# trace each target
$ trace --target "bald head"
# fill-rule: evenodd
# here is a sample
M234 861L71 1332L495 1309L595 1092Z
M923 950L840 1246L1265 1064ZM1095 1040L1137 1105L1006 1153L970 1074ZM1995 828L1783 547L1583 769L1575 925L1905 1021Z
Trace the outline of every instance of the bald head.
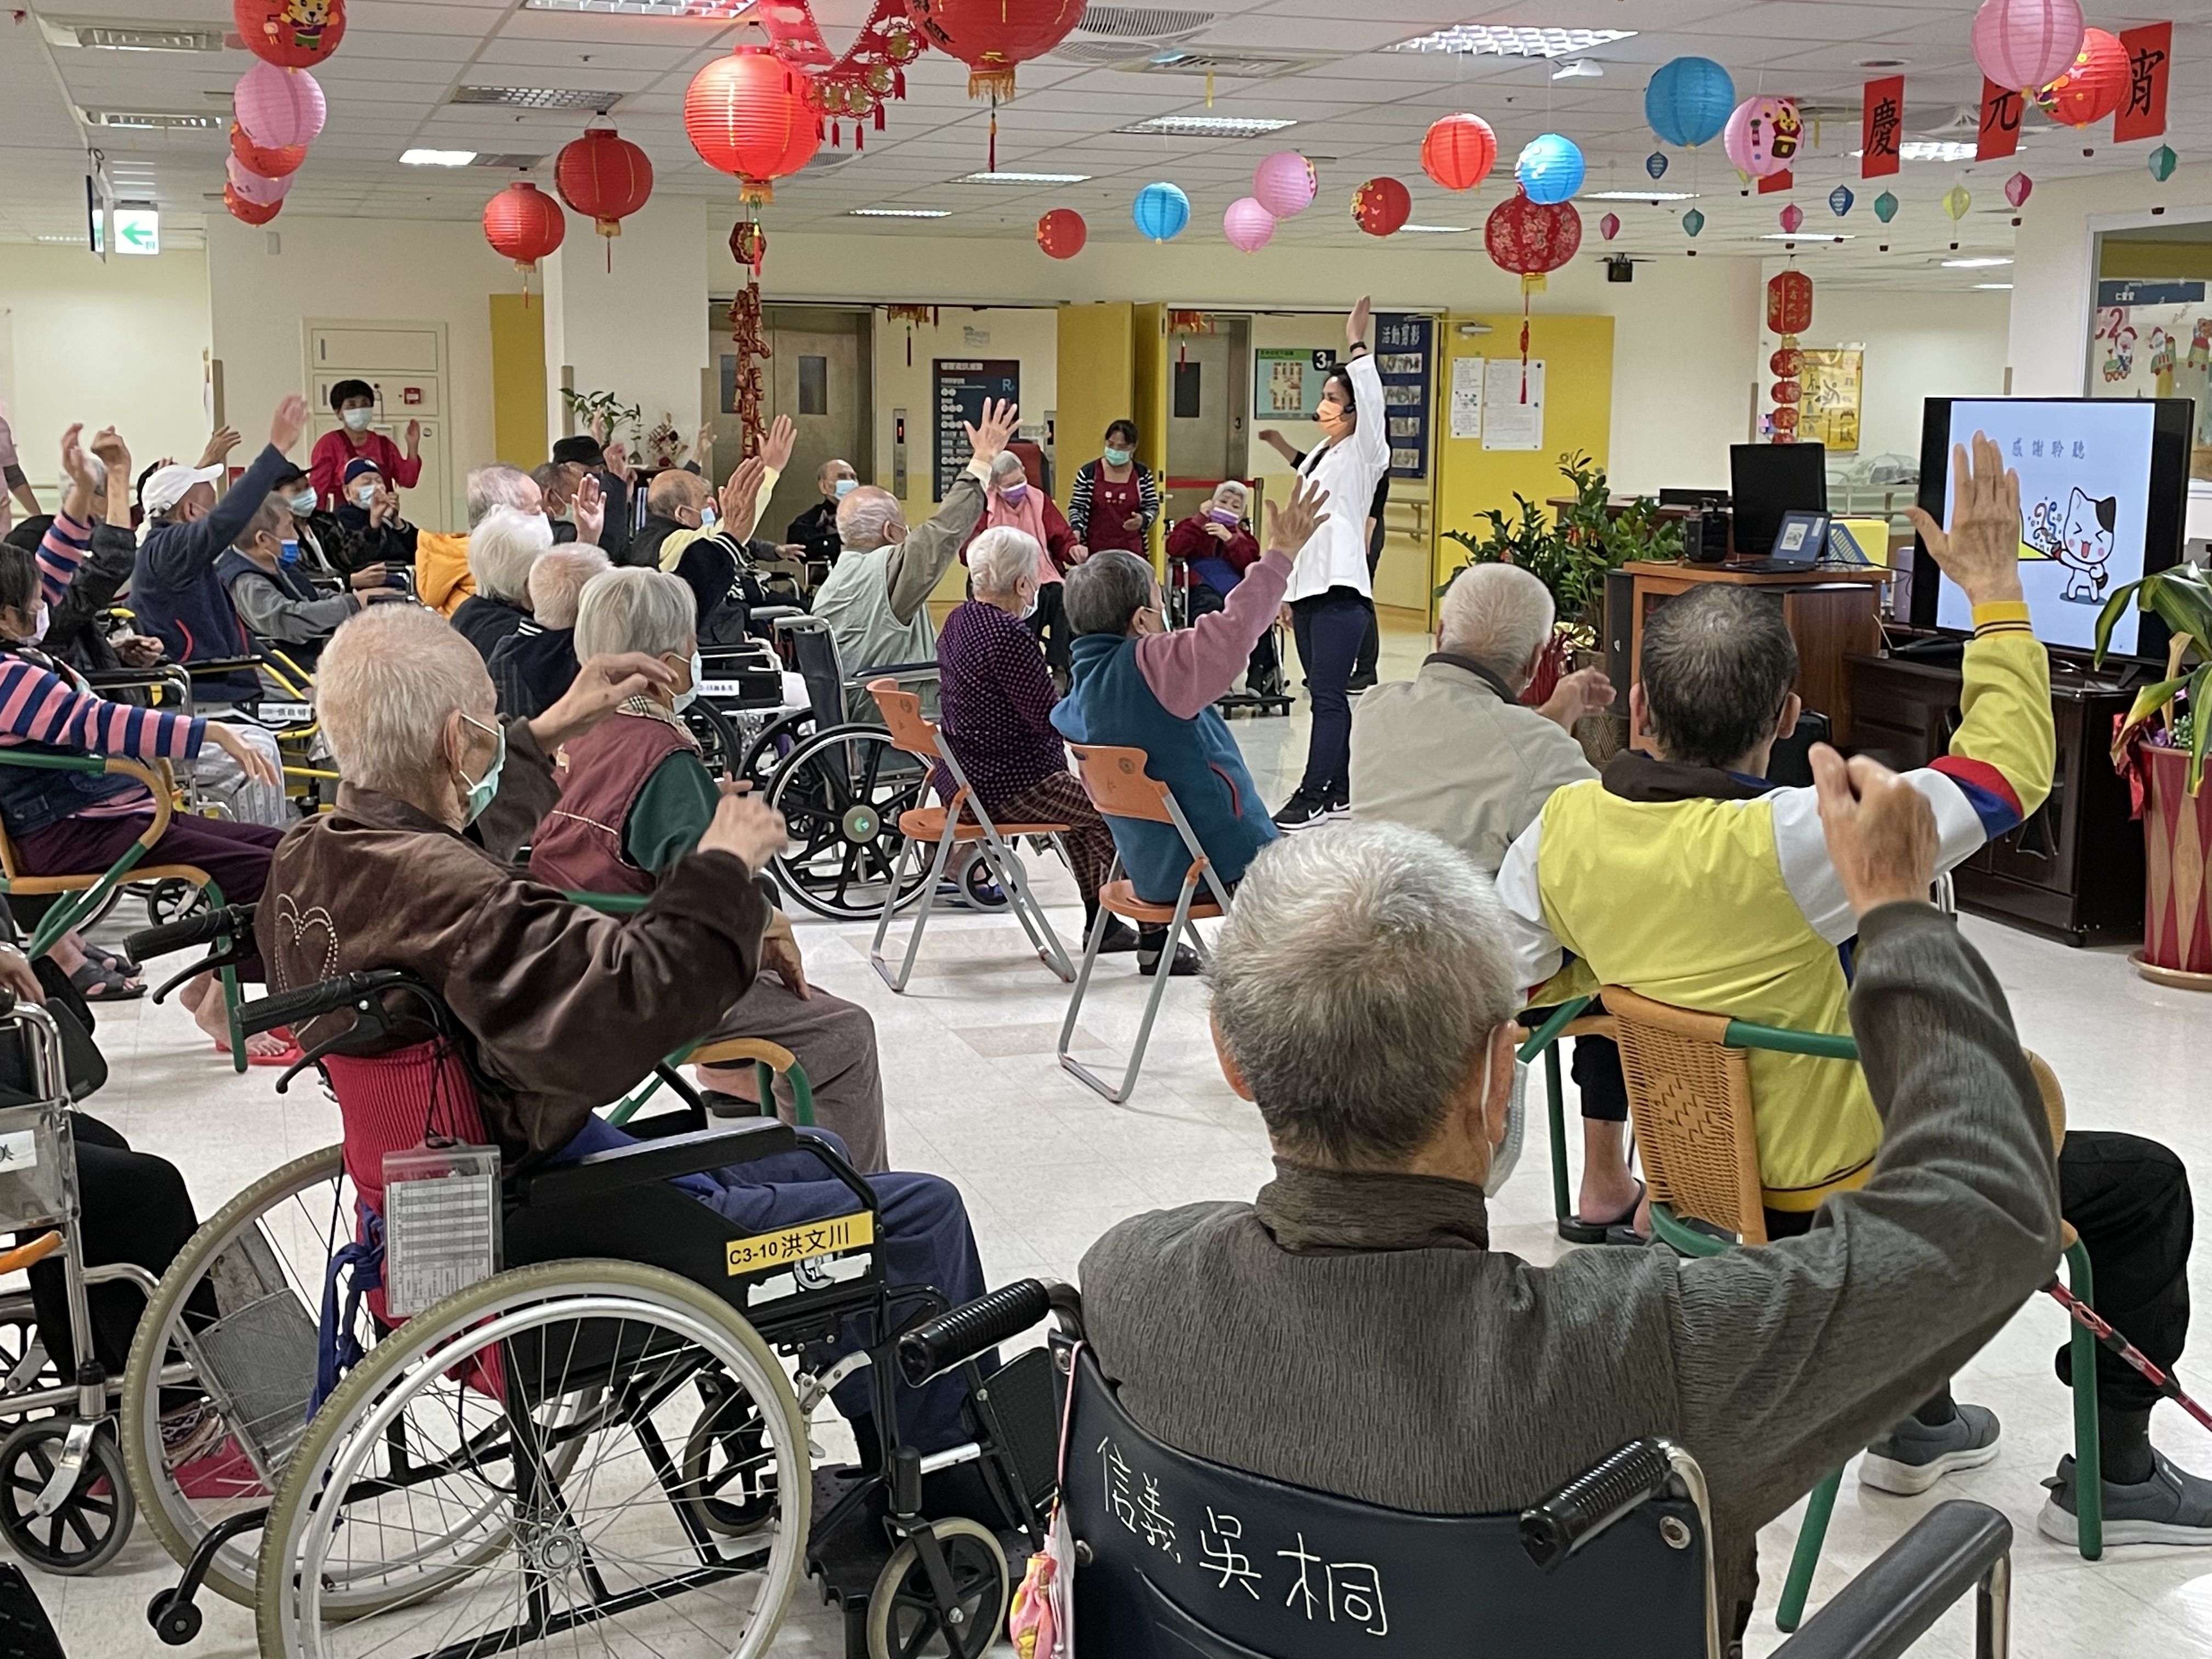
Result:
M666 468L656 475L647 490L647 509L651 514L695 526L700 522L700 512L710 493L703 477L682 468Z
M857 478L857 474L850 464L841 459L832 459L824 462L817 471L817 479L818 490L825 497L834 499L839 496L839 485L844 480Z
M907 530L898 499L878 486L860 485L849 491L839 504L836 526L844 547L866 552L903 539Z

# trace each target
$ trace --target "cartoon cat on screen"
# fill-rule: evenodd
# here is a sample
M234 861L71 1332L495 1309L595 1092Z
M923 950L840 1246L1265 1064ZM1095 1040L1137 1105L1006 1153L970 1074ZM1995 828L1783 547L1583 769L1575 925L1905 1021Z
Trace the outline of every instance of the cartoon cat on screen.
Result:
M2107 567L2113 548L2118 497L2092 497L2077 487L2072 489L2062 518L2057 500L2040 501L2030 509L2021 538L2023 557L2050 559L2067 568L2068 574L2058 598L2079 604L2101 604L2111 577Z

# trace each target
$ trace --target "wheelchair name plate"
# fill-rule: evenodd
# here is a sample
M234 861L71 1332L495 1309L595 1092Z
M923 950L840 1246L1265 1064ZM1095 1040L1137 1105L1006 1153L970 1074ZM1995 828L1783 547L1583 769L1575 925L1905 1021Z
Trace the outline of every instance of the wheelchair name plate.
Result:
M313 719L313 706L307 703L276 702L264 700L258 704L258 716L265 724L285 726L307 724Z
M798 1291L821 1289L866 1273L875 1237L873 1213L863 1211L732 1241L726 1245L726 1270L729 1277L763 1273L773 1275L748 1288L748 1303L762 1302Z
M384 1158L386 1258L383 1276L388 1312L396 1316L408 1317L498 1272L500 1163L496 1148L458 1146L441 1147L421 1146Z

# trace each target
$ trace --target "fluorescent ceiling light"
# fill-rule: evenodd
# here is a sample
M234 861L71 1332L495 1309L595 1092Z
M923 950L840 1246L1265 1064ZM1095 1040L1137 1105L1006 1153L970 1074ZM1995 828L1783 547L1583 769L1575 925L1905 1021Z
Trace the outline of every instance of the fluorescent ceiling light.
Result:
M1602 67L1594 60L1577 58L1565 64L1553 72L1551 77L1553 81L1573 78L1601 78L1603 74Z
M477 153L471 150L454 150L416 148L404 150L399 159L402 164L418 167L461 167L468 166L475 161Z
M1431 224L1407 223L1400 227L1401 234L1464 234L1469 230L1470 227Z
M1114 128L1115 133L1236 138L1258 136L1279 131L1297 125L1296 119L1204 116L1163 116Z
M949 210L939 210L872 207L848 210L848 216L885 218L939 219L951 216Z
M524 9L714 19L732 19L750 9L755 0L524 0Z
M963 176L955 182L971 184L1003 185L1059 185L1087 182L1093 175L1069 173L1027 172L1000 170L980 172Z
M1958 141L1906 141L1900 145L1899 153L1901 161L1954 162L1974 159L1978 147L1974 143ZM1855 149L1848 154L1851 159L1862 159L1863 149Z
M1646 191L1622 190L1579 192L1579 200L1665 202L1697 199L1698 192L1654 190Z
M1952 269L1981 269L2008 266L2014 263L2013 258L2002 256L1974 256L1945 259L1942 262L1942 267Z
M523 88L465 85L456 89L448 100L453 105L499 106L553 111L592 110L605 113L625 95L611 90L543 88Z
M1775 240L1790 242L1802 241L1820 241L1841 242L1856 239L1855 234L1825 232L1784 233L1781 232L1763 234L1758 240Z
M84 234L40 234L35 240L40 243L53 244L83 245L86 240Z
M1635 36L1635 31L1523 27L1468 24L1455 26L1393 45L1388 51L1555 58Z
M2001 290L2010 291L2014 284L2008 283L1981 283L1972 285L1977 290Z

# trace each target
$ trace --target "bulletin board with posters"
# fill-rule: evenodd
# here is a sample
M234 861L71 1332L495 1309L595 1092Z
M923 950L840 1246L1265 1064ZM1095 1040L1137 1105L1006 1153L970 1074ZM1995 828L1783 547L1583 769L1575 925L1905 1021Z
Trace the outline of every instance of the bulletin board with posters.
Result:
M1391 453L1390 477L1419 480L1428 477L1431 416L1436 318L1422 314L1378 312L1375 318L1375 354L1376 369L1383 387Z
M1830 453L1855 453L1859 449L1863 380L1863 350L1858 348L1809 349L1802 350L1800 441L1823 444Z
M1295 348L1263 348L1254 350L1254 388L1252 405L1255 422L1315 420L1326 379L1340 361L1335 350Z

